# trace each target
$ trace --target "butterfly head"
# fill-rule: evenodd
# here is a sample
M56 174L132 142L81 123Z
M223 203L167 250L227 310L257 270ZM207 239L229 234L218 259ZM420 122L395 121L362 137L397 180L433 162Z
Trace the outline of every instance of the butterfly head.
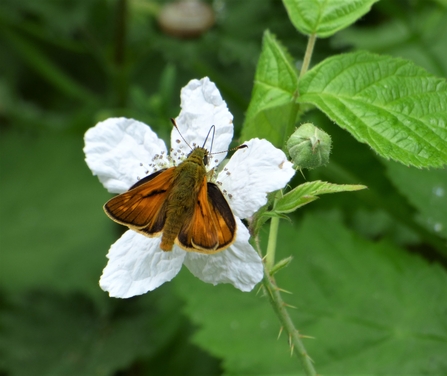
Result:
M187 158L188 161L194 162L198 164L202 164L205 166L209 165L208 164L209 159L208 158L209 154L208 150L202 147L195 147L189 154Z

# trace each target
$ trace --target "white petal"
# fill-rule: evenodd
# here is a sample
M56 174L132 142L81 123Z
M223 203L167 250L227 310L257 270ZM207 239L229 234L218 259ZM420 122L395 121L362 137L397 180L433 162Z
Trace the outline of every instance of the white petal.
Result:
M251 291L256 284L263 278L263 267L261 258L249 243L249 232L240 220L237 218L237 238L234 244L228 248L216 254L208 255L190 252L186 256L184 263L193 274L205 282L215 285L221 283L230 283L242 291Z
M288 161L286 156L283 151L274 147L269 141L256 138L244 143L247 147L236 151L223 170L218 174L217 181L222 183L221 188L228 193L227 199L235 215L240 218L247 218L253 215L259 208L267 203L267 193L283 188L295 173L292 163Z
M127 230L122 237L112 245L107 256L109 259L108 263L104 270L99 282L102 289L109 292L110 297L127 298L137 295L141 295L158 287L165 282L169 281L177 275L181 268L186 252L175 246L171 252L164 252L159 247L161 238L149 238L131 230Z
M206 77L200 80L192 80L181 90L181 106L182 110L176 120L176 122L182 135L191 147L198 146L203 146L211 152L227 151L233 136L233 118L221 96L215 84ZM186 156L191 150L184 142L174 127L171 134L171 147L175 149L180 149ZM211 156L208 166L209 169L213 168L225 158L226 153L222 153ZM215 127L214 139L210 133L205 145L204 144L205 140L213 124Z
M166 147L163 141L145 124L132 119L120 118L110 118L87 130L84 138L85 142L84 151L86 155L86 162L92 171L99 179L107 190L112 193L122 193L141 178L154 171L148 165L156 155L162 153L166 156ZM166 158L162 159L166 163Z

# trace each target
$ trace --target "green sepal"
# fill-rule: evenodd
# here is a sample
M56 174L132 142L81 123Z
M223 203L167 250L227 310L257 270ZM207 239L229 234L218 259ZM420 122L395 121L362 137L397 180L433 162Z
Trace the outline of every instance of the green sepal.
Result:
M269 272L271 276L272 276L282 269L288 266L291 262L293 258L294 257L290 256L286 258L281 260L274 265Z

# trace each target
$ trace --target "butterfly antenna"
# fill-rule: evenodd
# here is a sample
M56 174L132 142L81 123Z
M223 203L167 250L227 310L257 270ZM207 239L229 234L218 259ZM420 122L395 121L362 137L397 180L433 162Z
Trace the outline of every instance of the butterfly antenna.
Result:
M204 143L202 147L204 148L207 141L210 135L211 131L212 131L211 145L210 148L209 152L210 152L211 152L213 145L215 133L215 125L212 125L205 139Z
M173 125L177 130L179 134L183 140L191 150L193 149L185 139L181 133L176 123L174 118L172 118L170 119Z
M226 150L212 153L209 154L212 155L213 155L221 153L226 153L232 151L234 151L245 148L248 148L248 146L244 144L240 145L236 147Z

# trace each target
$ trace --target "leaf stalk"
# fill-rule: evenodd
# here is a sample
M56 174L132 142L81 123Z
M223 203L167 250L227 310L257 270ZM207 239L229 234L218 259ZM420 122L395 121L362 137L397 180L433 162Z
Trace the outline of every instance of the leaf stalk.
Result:
M299 79L306 73L309 67L315 44L316 40L316 34L311 34L309 37L303 62L300 72Z

